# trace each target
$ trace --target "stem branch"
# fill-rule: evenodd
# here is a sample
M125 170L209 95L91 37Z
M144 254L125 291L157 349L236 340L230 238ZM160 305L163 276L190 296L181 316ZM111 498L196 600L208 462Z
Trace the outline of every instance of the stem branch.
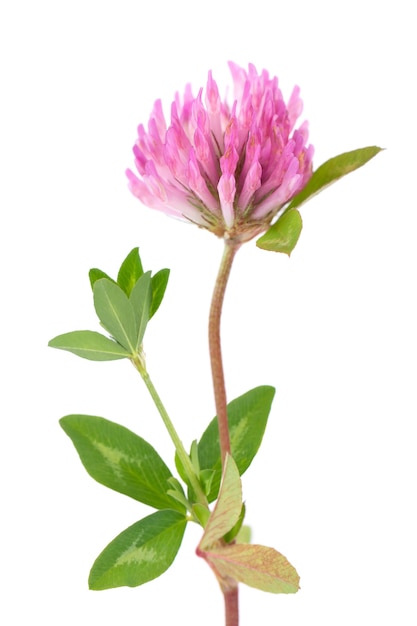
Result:
M174 445L179 458L188 477L191 486L199 503L208 508L207 499L196 475L190 459L174 426L151 380L142 360L138 357L132 360L133 364L140 374L155 404Z

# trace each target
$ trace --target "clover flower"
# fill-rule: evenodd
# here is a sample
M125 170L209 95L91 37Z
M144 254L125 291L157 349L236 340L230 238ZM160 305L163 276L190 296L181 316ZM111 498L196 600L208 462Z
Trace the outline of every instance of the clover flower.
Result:
M166 123L160 99L156 101L146 131L143 125L138 126L138 138L133 149L138 176L127 169L130 190L145 205L163 212L168 215L188 220L222 237L245 241L266 230L271 221L290 200L306 185L312 174L313 146L307 146L308 134L307 121L294 131L295 123L302 110L302 102L299 97L299 88L295 87L286 105L275 77L270 79L267 71L258 72L252 64L247 71L233 63L229 63L234 85L234 102L230 105L220 98L217 85L209 71L205 95L201 88L196 98L192 93L191 86L187 84L182 100L177 93L171 107L170 126Z

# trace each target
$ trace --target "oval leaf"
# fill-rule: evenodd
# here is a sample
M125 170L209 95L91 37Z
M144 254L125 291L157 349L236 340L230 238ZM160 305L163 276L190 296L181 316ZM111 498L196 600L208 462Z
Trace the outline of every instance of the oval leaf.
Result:
M226 455L225 467L217 502L206 524L204 533L199 545L198 552L204 552L217 542L233 528L239 520L242 509L242 490L240 477L238 469L233 459L230 455Z
M96 312L104 328L124 347L131 353L135 353L137 333L135 317L132 305L128 298L119 286L107 279L103 278L95 282L93 290L94 292L94 304Z
M228 577L254 588L273 593L296 593L299 589L299 577L297 572L284 556L272 548L253 544L234 544L219 547L204 556L214 568L223 578Z
M71 439L87 472L98 482L116 491L131 497L143 503L158 509L172 509L184 511L184 507L178 502L171 498L167 493L172 487L168 481L172 474L161 458L152 446L143 439L125 427L101 417L85 415L69 415L60 419L60 424L65 432Z
M274 388L270 386L261 386L253 389L230 402L227 407L231 446L231 453L241 476L247 470L260 447L275 392ZM198 446L199 461L201 470L214 470L210 491L208 498L210 503L217 497L221 478L221 460L217 419L215 417L211 422L202 436Z
M164 510L156 512L134 524L121 533L106 547L93 564L89 578L89 587L93 590L100 590L124 586L134 587L145 583L158 577L170 567L180 547L186 526L186 520L184 516L174 511Z
M60 335L51 340L48 344L51 347L69 351L83 358L95 361L106 361L127 358L130 356L129 352L116 342L94 331L74 331Z
M134 287L139 279L143 274L143 270L138 247L135 247L127 256L123 262L118 272L117 283L126 294L129 297Z
M289 256L297 243L302 229L302 221L300 213L296 209L292 209L286 211L265 233L261 238L257 240L256 245L260 248L265 250L278 252L287 254Z
M330 159L323 164L315 171L307 184L300 193L295 196L288 206L288 209L298 207L312 197L321 191L326 187L351 172L361 167L379 153L383 149L376 146L371 146L343 153Z

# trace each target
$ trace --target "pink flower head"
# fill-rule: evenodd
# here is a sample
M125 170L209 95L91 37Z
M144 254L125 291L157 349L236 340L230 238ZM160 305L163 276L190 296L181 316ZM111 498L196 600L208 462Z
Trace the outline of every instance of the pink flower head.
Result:
M146 131L142 124L138 129L138 137L133 150L138 175L127 169L130 190L144 204L167 214L188 220L221 236L245 241L266 229L273 218L307 183L312 173L313 146L307 146L308 128L306 121L294 131L295 123L302 110L298 87L295 87L289 101L285 104L275 76L272 80L264 69L259 75L252 64L247 71L229 62L234 84L234 100L231 106L220 98L217 85L209 71L205 94L200 90L197 97L193 97L190 85L186 87L183 99L177 94L171 108L170 124L167 128L160 100L156 101Z

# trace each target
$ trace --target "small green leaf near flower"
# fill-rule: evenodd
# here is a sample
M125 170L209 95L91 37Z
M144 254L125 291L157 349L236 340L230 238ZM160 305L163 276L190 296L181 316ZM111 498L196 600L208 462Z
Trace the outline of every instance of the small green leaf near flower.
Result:
M279 219L257 240L256 245L260 248L265 250L278 252L287 254L289 256L297 243L302 229L302 221L300 213L295 209L290 209L283 213Z
M292 200L288 205L287 210L300 206L312 197L334 182L364 165L375 156L384 149L376 146L370 146L343 153L330 159L318 167L307 184Z

